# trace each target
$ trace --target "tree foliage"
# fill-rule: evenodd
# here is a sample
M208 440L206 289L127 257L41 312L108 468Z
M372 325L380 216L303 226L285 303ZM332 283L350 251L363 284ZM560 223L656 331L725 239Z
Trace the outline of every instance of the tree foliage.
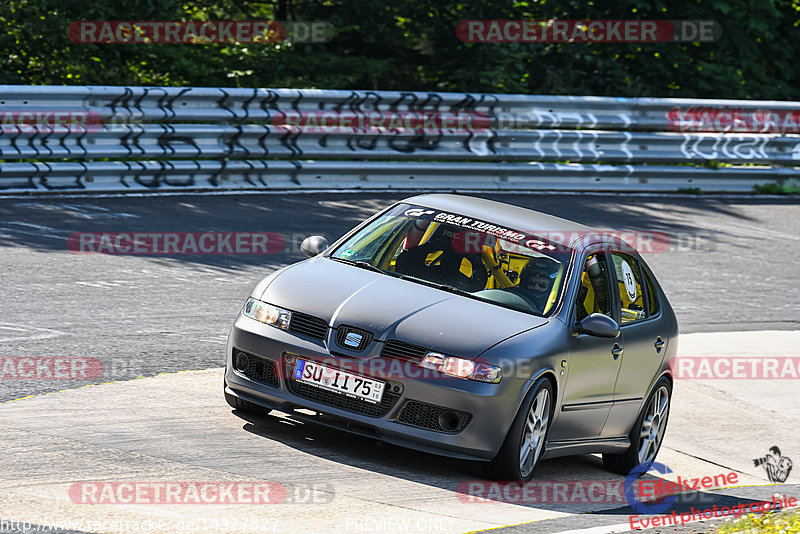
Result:
M0 7L0 83L8 84L287 87L348 89L466 91L507 93L730 98L798 100L799 72L793 60L800 55L800 0L620 0L594 1L544 0L540 1L462 0L223 0L199 1L140 0L136 2L69 0L6 0ZM678 44L576 43L523 44L463 43L456 37L455 26L463 19L615 19L718 20L724 31L718 42ZM334 38L326 44L81 44L70 41L66 30L73 21L84 20L268 20L278 19L328 21L337 30Z

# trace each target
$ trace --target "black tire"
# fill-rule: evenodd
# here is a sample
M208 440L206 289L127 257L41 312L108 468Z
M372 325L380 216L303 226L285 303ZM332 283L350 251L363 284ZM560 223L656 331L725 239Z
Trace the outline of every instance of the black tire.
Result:
M489 462L482 464L483 473L486 478L495 480L518 481L527 481L531 479L543 452L553 413L554 400L552 385L547 378L541 377L534 383L525 399L521 405L503 444L497 456ZM524 463L531 466L529 470L521 465L521 455L524 441L531 443L527 438L536 435L536 441L529 454L533 454L532 460ZM534 424L534 433L530 433L530 428L527 424L529 416L536 415L532 412L540 413L543 418Z
M662 377L653 388L629 435L631 445L624 453L618 454L603 453L603 461L606 469L626 476L635 466L648 461L654 461L660 449L668 422L671 403L672 384L668 378ZM655 433L656 442L648 438L648 448L643 455L642 449L645 444L644 433L647 418L651 436L652 434L652 410L658 395L664 396L666 390L666 401L665 412L658 416L657 429Z
M225 400L230 407L238 411L245 413L259 413L265 415L272 411L228 393L225 389L225 382L223 382L223 389Z

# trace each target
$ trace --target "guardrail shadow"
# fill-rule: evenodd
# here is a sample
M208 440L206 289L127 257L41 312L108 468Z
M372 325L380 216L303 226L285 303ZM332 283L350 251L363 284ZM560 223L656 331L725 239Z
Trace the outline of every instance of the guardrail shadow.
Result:
M395 201L414 194L401 192L397 193L259 195L255 194L227 195L190 195L129 197L0 199L0 246L24 247L32 250L68 252L68 239L72 234L114 232L136 233L193 232L270 232L280 234L285 242L276 253L228 253L194 254L190 248L186 254L136 255L152 263L186 263L234 270L267 264L277 266L304 259L298 247L304 236L321 234L333 241L365 218ZM725 219L751 224L756 234L759 220L744 213L743 206L797 204L799 200L770 198L712 199L662 196L576 195L543 194L502 195L485 193L479 196L536 210L575 221L597 229L661 232L672 239L673 250L712 251L719 245L741 236L743 230L726 227ZM111 254L117 258L131 254Z

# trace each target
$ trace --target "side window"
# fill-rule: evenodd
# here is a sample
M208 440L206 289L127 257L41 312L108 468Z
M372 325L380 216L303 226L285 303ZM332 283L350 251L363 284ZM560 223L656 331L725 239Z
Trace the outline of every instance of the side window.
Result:
M599 253L588 256L581 277L581 283L576 304L576 319L580 321L592 313L600 313L611 317L610 281L606 266L605 253Z
M659 305L658 298L656 292L654 288L655 287L651 279L642 268L643 277L647 291L648 303L648 318L658 314L659 310Z
M641 278L641 272L638 261L630 255L619 253L613 253L612 256L619 292L621 308L621 324L631 323L648 317L644 304L643 284Z

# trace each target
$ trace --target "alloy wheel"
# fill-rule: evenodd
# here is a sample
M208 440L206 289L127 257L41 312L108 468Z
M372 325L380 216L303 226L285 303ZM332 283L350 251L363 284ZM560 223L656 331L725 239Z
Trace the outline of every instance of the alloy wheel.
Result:
M667 419L669 411L669 393L665 386L661 386L650 399L640 431L640 444L638 454L639 464L653 461L657 453L666 428Z
M550 406L550 395L548 389L542 389L536 396L527 416L521 442L519 461L520 472L523 478L527 478L531 473L536 465L543 449L544 441L549 422Z

